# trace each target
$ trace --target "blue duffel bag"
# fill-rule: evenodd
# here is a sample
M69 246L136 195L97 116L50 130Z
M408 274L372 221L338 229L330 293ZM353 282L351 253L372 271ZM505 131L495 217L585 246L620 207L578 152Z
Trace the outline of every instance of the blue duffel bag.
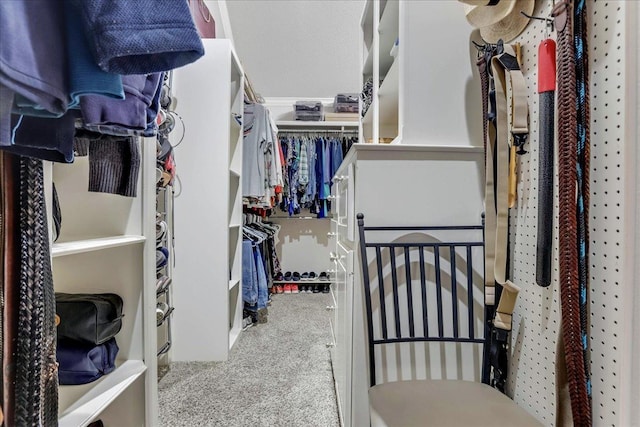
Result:
M102 344L98 345L89 344L77 341L65 339L58 340L57 345L57 358L59 365L59 383L62 385L76 385L89 383L111 372L115 369L115 361L119 348L114 337Z

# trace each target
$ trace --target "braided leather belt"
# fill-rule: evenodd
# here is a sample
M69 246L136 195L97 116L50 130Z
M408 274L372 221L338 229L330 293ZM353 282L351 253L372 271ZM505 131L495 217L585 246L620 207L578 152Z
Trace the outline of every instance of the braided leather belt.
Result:
M578 138L577 97L576 89L580 83L576 78L576 56L573 37L573 0L566 0L556 5L552 13L555 19L558 44L558 134L559 156L558 160L559 178L559 227L562 231L559 236L560 286L562 321L562 336L564 344L564 360L574 425L580 426L591 425L591 404L583 342L587 337L582 329L580 272L578 258L586 256L585 246L579 247L580 243L578 239L578 207L576 201L579 186L588 192L588 186L584 186L584 169L581 174L581 184L578 186L578 145L582 144L580 151L582 156L588 156L588 130L582 125L580 143ZM586 99L585 67L581 73L581 86ZM579 195L578 200L584 204L587 200ZM583 50L582 63L586 62L586 55ZM580 209L584 221L585 209ZM583 112L583 120L589 116ZM582 111L588 105L583 104Z
M53 426L57 425L58 405L58 384L56 354L55 303L49 245L49 238L44 191L43 166L42 161L21 156L19 165L20 183L19 201L20 265L18 327L16 340L15 417L16 425L34 425Z
M16 425L15 418L15 362L17 323L18 294L17 285L19 281L19 260L18 225L16 212L18 204L17 178L15 156L14 156L0 150L0 168L2 221L2 249L3 297L2 312L3 320L2 325L3 329L2 380L2 394L5 425Z

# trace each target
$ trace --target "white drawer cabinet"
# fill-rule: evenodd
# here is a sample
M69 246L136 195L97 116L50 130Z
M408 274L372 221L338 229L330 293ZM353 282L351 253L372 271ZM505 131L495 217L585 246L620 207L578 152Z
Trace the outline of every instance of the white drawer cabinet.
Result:
M356 427L369 425L368 402L368 370L365 345L365 334L356 213L364 213L367 226L400 225L465 225L480 223L482 210L483 156L482 147L390 145L377 144L355 144L346 157L333 180L332 193L334 206L329 248L335 271L332 291L335 298L331 324L335 339L332 345L331 354L342 425Z

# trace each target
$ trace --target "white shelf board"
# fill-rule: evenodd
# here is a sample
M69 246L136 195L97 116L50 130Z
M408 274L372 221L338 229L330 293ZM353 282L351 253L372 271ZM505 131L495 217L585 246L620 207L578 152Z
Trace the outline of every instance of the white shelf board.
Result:
M307 128L323 128L332 127L330 128L339 127L352 127L357 128L359 124L358 121L277 121L275 125L279 128L289 127L298 128L302 127Z
M230 280L229 283L229 290L233 289L236 286L240 283L240 280L236 279L237 280Z
M241 327L235 327L237 328L232 328L229 333L229 349L231 350L240 335L241 331Z
M122 236L106 237L72 241L55 243L52 246L52 257L56 257L94 251L110 248L135 244L144 242L146 240L144 236L138 235L124 235Z
M366 77L364 80L373 74L373 48L372 48L367 51L367 53L366 57L364 60L362 70L362 74Z
M234 228L238 228L243 224L237 223L233 223L229 224L229 226L230 229Z
M399 61L395 61L391 66L379 90L379 116L380 126L395 125L397 128L398 120L398 109L399 75Z
M230 174L238 178L241 176L241 171L237 169L236 165L232 165L229 170Z
M92 383L73 386L59 386L59 405L61 412L59 427L74 427L86 425L96 417L130 386L133 382L145 372L147 368L142 360L127 360L116 368L113 372Z
M399 35L399 2L395 1L388 1L384 10L380 21L378 30L379 34L379 47L380 69L380 75L383 76L389 69L394 60L390 53L391 50L395 42Z

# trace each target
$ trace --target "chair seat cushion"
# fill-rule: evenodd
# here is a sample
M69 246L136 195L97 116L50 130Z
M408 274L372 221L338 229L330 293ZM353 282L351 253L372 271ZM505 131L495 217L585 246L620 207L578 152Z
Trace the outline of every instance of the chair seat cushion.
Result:
M485 384L467 381L443 380L412 380L379 384L369 389L369 398L373 427L449 426L487 426L496 427L543 426L537 420L508 397L497 390Z

